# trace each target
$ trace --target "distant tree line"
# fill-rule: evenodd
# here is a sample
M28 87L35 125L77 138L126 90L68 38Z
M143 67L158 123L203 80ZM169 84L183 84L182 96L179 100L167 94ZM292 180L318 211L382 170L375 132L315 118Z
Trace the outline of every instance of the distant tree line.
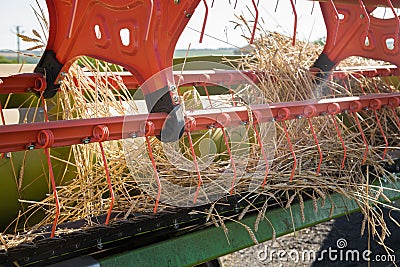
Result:
M9 59L3 56L0 56L0 64L13 64L17 63L17 60L15 59Z

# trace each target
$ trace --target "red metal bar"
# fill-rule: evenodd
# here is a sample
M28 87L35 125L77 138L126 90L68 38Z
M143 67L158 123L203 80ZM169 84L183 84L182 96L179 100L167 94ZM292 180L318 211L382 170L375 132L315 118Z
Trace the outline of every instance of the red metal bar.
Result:
M46 81L43 74L37 73L21 73L23 74L4 75L0 75L0 80L3 80L0 83L0 94L19 93L25 93L31 91L35 91L39 92L44 90L47 86Z
M92 0L66 1L46 0L49 15L50 25L49 38L46 49L47 54L53 51L57 60L63 66L61 72L66 72L77 57L84 55L124 66L132 73L141 84L160 71L171 66L175 47L181 34L201 0L185 1L141 1L137 0L103 1ZM124 41L121 36L122 29L129 34L129 39ZM158 87L148 87L147 90L157 90L165 85ZM95 28L96 26L100 34L96 34ZM143 92L147 94L152 92Z
M93 128L98 125L106 125L109 129L110 135L108 140L116 140L129 137L130 134L134 135L143 136L141 132L143 122L148 121L154 123L155 129L154 134L159 135L166 117L167 113L158 113L154 114L143 114L103 118L62 121L52 121L45 123L37 123L0 126L0 152L10 152L41 148L37 142L37 133L45 129L51 129L54 136L54 142L51 147L67 146L89 142L94 142L91 140ZM273 118L278 118L278 111L284 108L288 109L290 113L285 120L297 119L300 116L304 116L306 107L313 106L316 111L314 116L319 116L329 114L329 109L330 104L337 104L339 113L351 110L351 106L355 101L359 102L361 108L369 108L371 99L380 100L382 109L383 107L398 108L400 101L400 93L392 93L388 94L373 94L356 97L348 97L319 100L312 100L293 102L287 102L255 105L251 106L252 111L257 113L257 119L258 123L270 122ZM246 107L233 107L227 108L204 110L199 113L189 111L188 115L192 117L196 122L193 131L208 129L210 125L215 125L221 113L226 113L231 119L224 127L241 125L245 121L249 121L248 111ZM123 129L129 129L129 132L123 132Z
M209 79L202 84L208 86L215 85L222 85L229 86L251 81L257 84L259 80L258 75L265 75L267 74L257 73L253 71L236 71L232 70L216 71L199 71L194 71L174 72L174 76L176 83L179 79L179 85L198 85L198 81L203 81L205 74ZM19 93L25 93L31 91L43 91L46 87L46 82L43 74L37 73L26 73L4 76L0 76L0 80L4 81L0 85L0 94ZM372 67L365 66L356 68L344 68L333 72L333 77L340 79L344 79L351 75L355 76L374 77L378 77L400 76L400 69L393 65ZM118 83L121 82L129 89L139 89L140 84L134 76L128 72L116 72L114 75L100 74L112 86L118 89ZM98 79L98 76L95 77L92 73L86 73L87 77L93 80ZM115 76L122 79L116 82Z
M346 76L352 75L356 76L373 77L381 77L396 76L400 76L400 69L396 67L398 66L392 65L386 65L382 66L378 66L374 67L369 66L355 67L348 67L337 70L333 72L333 76L336 78L341 79Z
M258 82L258 78L256 72L252 71L235 71L231 70L217 71L191 71L175 72L174 77L176 81L180 80L180 85L198 85L198 81L203 81L204 77L208 77L206 81L204 81L204 85L208 86L213 85L223 85L227 84L234 85L250 81L254 82ZM19 93L25 93L31 91L43 91L46 87L46 82L43 74L37 73L26 73L20 74L0 76L0 80L4 81L0 85L0 94ZM117 72L113 75L99 74L100 76L104 77L111 86L118 88L118 83L122 82L128 89L138 89L140 85L135 76L128 72ZM96 76L91 73L86 73L87 77L94 81L100 77ZM118 82L114 77L121 78ZM94 85L92 89L96 89Z

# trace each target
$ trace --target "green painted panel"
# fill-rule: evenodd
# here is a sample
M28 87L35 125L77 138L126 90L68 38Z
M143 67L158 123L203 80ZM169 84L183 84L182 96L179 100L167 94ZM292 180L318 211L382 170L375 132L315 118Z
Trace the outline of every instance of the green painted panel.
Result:
M190 266L216 258L253 245L255 245L249 234L243 226L234 222L227 222L226 225L229 231L229 244L227 241L223 229L212 226L208 228L181 236L149 246L105 258L99 260L101 266ZM323 208L318 202L318 212L314 211L312 200L305 201L305 221L303 222L301 218L299 203L292 205L292 218L288 209L278 208L266 212L266 217L270 220L271 224L264 220L260 222L258 231L256 235L258 241L261 242L272 239L272 232L271 223L274 227L277 237L293 232L293 225L298 230L353 212L358 211L358 207L355 202L338 194L333 194L331 200L327 200ZM241 220L241 223L245 224L254 230L254 224L258 215L252 215ZM400 199L400 192L386 191L385 193L390 199ZM400 182L398 181L391 185L394 188L400 188ZM331 211L333 201L335 208Z
M28 204L22 204L18 199L33 201L39 201L45 198L46 194L50 192L50 184L48 174L48 167L46 158L43 150L34 150L30 151L15 152L1 160L0 158L0 186L2 189L0 196L0 230L2 231L17 217L19 212L23 212L27 208ZM51 149L52 161L52 165L55 178L57 184L64 183L74 178L76 174L75 169L70 164L66 173L67 164L59 160L68 161L71 148L69 147ZM39 213L37 215L30 218L30 224L33 224L42 218ZM24 223L24 219L21 219L20 226Z

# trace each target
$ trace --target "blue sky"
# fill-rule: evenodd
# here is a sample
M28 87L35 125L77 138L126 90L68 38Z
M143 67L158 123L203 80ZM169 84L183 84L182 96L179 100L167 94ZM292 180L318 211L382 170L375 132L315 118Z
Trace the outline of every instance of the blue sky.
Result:
M239 0L236 9L229 5L229 0L214 0L214 8L210 9L205 33L209 35L214 36L227 42L225 43L206 36L205 37L202 44L198 44L200 33L187 28L178 43L177 48L186 49L190 43L192 48L214 48L234 46L243 46L247 44L242 36L242 31L238 29L234 30L234 24L229 21L236 21L235 14L242 15L249 19L253 18L246 8L253 9L251 0ZM36 6L35 0L14 0L12 1L2 1L0 8L0 49L16 49L16 43L15 28L18 24L26 34L30 34L33 28L39 30L39 26L30 5ZM294 18L289 0L279 0L276 14L274 11L276 5L276 1L266 1L260 0L260 22L263 28L268 30L281 32L290 35L293 33L293 26ZM310 1L297 1L296 8L299 17L298 26L298 37L302 39L307 39L314 40L326 35L326 31L319 8L318 3L316 3L312 15L311 12L313 3ZM204 4L201 2L190 22L189 26L194 29L201 30L204 16ZM30 44L22 44L22 48L27 48ZM45 7L44 0L38 0ZM212 0L207 0L210 7ZM231 0L232 6L236 0Z

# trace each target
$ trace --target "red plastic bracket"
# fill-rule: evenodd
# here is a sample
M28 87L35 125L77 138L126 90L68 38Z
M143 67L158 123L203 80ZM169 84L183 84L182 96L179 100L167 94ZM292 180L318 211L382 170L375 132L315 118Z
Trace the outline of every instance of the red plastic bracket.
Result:
M68 0L62 1L46 0L50 19L50 33L46 50L54 52L59 63L63 65L62 71L66 71L78 56L86 55L123 66L133 74L140 84L158 72L171 66L174 51L177 41L198 4L200 0L183 1L141 0L122 0L118 1L104 0L100 1L94 0ZM167 85L155 85L154 91ZM154 87L147 87L151 90Z
M327 41L323 53L328 58L331 63L332 67L344 59L353 56L357 56L390 62L400 67L399 29L399 19L397 16L391 19L381 19L370 15L377 6L389 6L393 11L393 7L398 7L400 3L397 1L383 0L366 0L364 1L354 1L354 3L342 3L345 1L335 1L334 6L328 2L320 2L320 4L327 30ZM339 28L337 25L336 14L339 14ZM393 40L393 45L389 42Z

